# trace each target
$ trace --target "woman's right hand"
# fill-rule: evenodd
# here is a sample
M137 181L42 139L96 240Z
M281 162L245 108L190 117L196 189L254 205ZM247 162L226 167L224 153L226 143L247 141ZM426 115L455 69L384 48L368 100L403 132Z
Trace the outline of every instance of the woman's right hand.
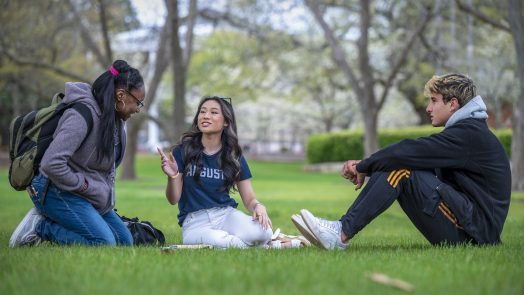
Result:
M252 215L253 219L254 220L258 220L264 230L265 229L272 228L272 223L267 213L265 206L258 202L257 202L254 207Z
M179 173L179 170L176 162L171 152L169 155L170 155L169 160L163 151L158 147L157 146L157 150L161 157L161 166L162 170L168 177L173 178Z

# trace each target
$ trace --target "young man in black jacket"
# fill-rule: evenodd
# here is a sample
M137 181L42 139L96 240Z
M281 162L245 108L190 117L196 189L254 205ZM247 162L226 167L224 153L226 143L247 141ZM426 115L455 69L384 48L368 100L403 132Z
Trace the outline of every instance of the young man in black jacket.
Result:
M508 211L511 191L511 176L509 160L501 144L488 128L486 106L480 96L476 96L476 87L471 79L461 74L449 74L441 76L435 76L426 83L424 93L430 98L426 109L434 127L445 127L442 132L413 140L407 139L391 145L362 160L348 160L342 168L342 176L360 188L366 176L370 177L368 182L353 204L339 221L330 221L316 217L307 210L302 209L299 215L293 215L293 221L299 230L315 244L327 249L345 249L350 239L397 200L412 222L431 244L457 244L462 243L485 244L498 244Z

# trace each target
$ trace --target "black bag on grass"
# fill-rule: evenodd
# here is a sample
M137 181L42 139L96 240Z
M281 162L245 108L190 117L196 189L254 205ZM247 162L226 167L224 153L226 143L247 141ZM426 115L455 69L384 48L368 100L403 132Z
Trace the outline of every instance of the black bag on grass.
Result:
M163 232L153 226L150 222L146 221L140 221L138 217L130 218L124 217L126 216L121 216L122 221L126 224L132 235L135 246L163 246L165 243L165 238Z

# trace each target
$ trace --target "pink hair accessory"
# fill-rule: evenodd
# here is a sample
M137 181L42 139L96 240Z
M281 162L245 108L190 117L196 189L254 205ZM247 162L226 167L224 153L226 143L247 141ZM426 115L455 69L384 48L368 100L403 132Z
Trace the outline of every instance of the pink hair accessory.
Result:
M109 68L110 73L111 71L112 76L116 76L115 77L120 73L114 68L115 67L111 65Z

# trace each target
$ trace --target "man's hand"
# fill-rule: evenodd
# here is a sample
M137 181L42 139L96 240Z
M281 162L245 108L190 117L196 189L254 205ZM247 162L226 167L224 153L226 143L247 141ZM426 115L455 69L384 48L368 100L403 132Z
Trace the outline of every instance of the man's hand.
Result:
M347 179L352 182L355 186L355 190L357 190L361 188L364 182L365 178L367 174L366 173L362 173L357 171L356 166L360 161L361 160L348 160L348 161L344 163L343 168L342 166L341 176Z

